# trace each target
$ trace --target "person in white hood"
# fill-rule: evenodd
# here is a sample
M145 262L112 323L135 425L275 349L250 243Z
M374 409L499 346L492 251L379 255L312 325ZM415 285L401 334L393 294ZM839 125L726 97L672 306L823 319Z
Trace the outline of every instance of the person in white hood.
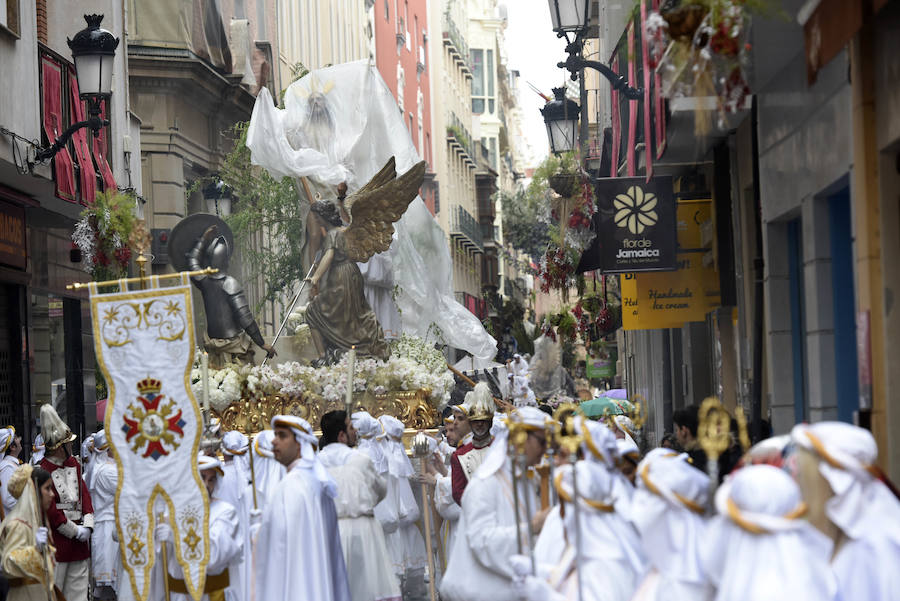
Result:
M704 572L715 589L715 601L837 601L837 583L828 561L832 551L832 542L804 519L807 507L795 482L784 470L768 465L756 465L740 469L727 479L716 492L715 503L718 514L710 523L701 553ZM849 599L869 600L874 597L854 596Z
M835 543L831 561L844 600L863 600L900 601L900 510L900 502L881 479L883 475L876 466L877 446L871 432L842 422L821 422L816 424L795 426L791 435L796 451L789 461L794 467L800 488L810 508L810 521Z
M708 476L691 465L687 455L660 448L652 450L637 467L637 489L633 498L631 518L640 535L644 553L648 559L650 569L633 597L633 601L705 601L711 598L712 591L702 567L701 549L704 544L707 524L706 517L710 485Z

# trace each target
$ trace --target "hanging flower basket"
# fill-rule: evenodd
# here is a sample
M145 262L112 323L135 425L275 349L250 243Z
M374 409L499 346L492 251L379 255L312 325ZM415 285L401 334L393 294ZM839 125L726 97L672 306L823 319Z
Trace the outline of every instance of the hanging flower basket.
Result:
M704 18L709 11L708 7L701 4L692 3L678 6L668 10L663 10L660 14L667 23L669 35L674 39L685 42L690 42Z
M548 177L548 179L551 189L561 196L566 197L571 197L575 195L576 191L576 185L580 176L573 173L558 173Z

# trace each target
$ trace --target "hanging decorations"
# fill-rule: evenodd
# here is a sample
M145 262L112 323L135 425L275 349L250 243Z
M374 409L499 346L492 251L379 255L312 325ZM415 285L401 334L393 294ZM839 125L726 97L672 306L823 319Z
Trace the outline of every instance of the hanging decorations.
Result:
M666 0L658 12L649 13L645 22L645 34L648 39L648 64L662 76L662 94L667 98L687 97L700 99L711 97L716 99L715 113L717 118L716 127L725 128L727 115L743 109L751 92L747 77L751 46L749 39L751 13L768 12L768 0ZM698 136L707 133L712 124L706 116L708 107L698 99L696 127Z
M595 235L591 228L591 219L596 211L594 200L594 190L589 176L578 167L573 155L570 153L559 158L557 172L548 178L550 188L547 192L550 210L548 224L551 242L540 262L538 273L542 292L558 290L566 297L569 290L577 285L579 279L576 268L583 252L593 240Z
M83 269L91 275L94 282L120 278L125 275L132 255L129 241L137 220L134 214L135 197L112 190L104 193L97 193L95 201L83 210L72 235L72 241L79 250Z

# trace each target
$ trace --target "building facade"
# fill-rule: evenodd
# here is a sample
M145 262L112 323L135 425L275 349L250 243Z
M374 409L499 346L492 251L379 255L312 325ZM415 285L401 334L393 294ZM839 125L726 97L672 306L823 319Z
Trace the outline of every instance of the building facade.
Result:
M899 407L892 399L900 383L891 367L900 330L894 298L900 280L892 267L898 256L898 114L897 53L890 50L900 38L900 5L878 2L870 15L858 2L846 3L846 14L825 3L786 2L783 9L795 19L769 19L755 15L747 44L752 67L747 84L753 94L722 118L709 98L691 97L660 101L658 71L647 70L644 21L658 3L650 1L629 8L613 2L595 2L598 37L589 44L612 69L648 91L641 102L623 100L594 75L588 75L589 164L599 176L670 175L675 178L677 198L703 198L711 201L711 218L701 226L708 260L716 269L719 301L702 320L663 329L635 329L619 332L620 367L630 394L645 397L652 409L648 426L651 443L670 427L673 410L712 395L720 397L728 408L741 404L755 428L765 419L777 435L804 421L841 420L871 428L880 447L880 462L894 478L900 473Z
M433 44L428 27L428 2L424 0L378 0L373 8L373 16L375 39L375 64L398 103L398 109L421 159L428 163L425 179L421 191L422 199L434 215L438 185L436 181L433 152L430 54Z
M125 15L121 0L97 0L74 12L61 3L38 0L34 2L8 1L0 21L0 78L5 84L0 91L0 212L4 226L0 232L0 421L14 425L28 446L37 431L38 405L51 402L77 433L93 431L97 422L93 348L89 306L85 295L65 289L67 284L88 279L72 249L71 235L82 208L100 192L128 191L142 195L141 163L136 154L140 140L140 121L131 110L127 86L125 46ZM86 26L82 13L104 14L102 26L121 40L114 61L112 97L103 110L110 123L96 139L84 128L51 160L43 164L32 164L36 147L49 145L71 124L83 119L84 104L78 97L78 83L67 41Z

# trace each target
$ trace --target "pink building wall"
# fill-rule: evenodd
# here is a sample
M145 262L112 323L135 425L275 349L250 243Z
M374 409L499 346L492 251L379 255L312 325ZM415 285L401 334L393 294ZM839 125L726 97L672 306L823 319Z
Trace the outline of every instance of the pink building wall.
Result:
M429 64L432 50L440 52L440 32L428 32L427 0L376 0L374 7L376 66L403 110L403 118L419 156L428 162L426 179L422 189L422 197L431 212L435 213L435 191L438 185L434 182L433 135L431 129L430 73ZM402 104L398 95L400 80L398 76L398 65L402 72ZM419 108L419 92L422 100L421 115Z

